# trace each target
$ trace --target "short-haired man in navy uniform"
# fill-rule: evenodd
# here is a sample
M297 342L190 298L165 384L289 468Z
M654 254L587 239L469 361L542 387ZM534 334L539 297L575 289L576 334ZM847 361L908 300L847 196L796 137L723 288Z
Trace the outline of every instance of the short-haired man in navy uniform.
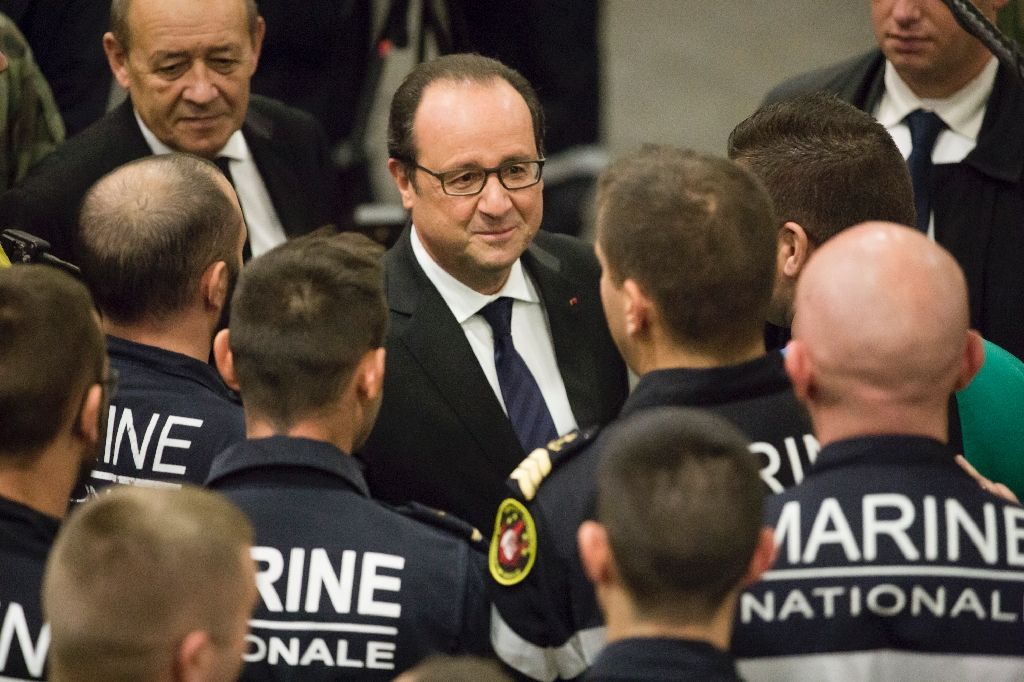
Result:
M762 458L761 478L767 491L778 492L800 480L818 450L807 415L794 396L778 353L765 354L763 326L774 274L776 226L770 200L756 178L733 162L667 147L647 147L610 165L598 182L596 252L602 265L601 296L611 333L628 366L641 377L619 418L658 406L691 406L708 408L735 423L753 442L750 448ZM495 610L491 644L507 664L536 679L573 678L583 671L604 644L603 618L577 557L575 537L579 524L594 514L594 474L601 455L601 441L587 448L592 431L560 440L530 455L511 476L520 493L500 506L489 555ZM537 488L541 478L554 467L553 473Z
M0 577L0 653L0 676L4 679L45 679L45 664L50 638L39 604L45 561L67 510L69 497L76 481L91 465L103 437L105 393L109 385L102 336L87 289L68 275L44 265L22 265L0 270Z
M633 680L647 682L730 682L739 680L735 664L728 652L735 607L741 589L755 580L770 564L775 550L771 530L763 527L764 494L759 479L756 457L748 451L748 441L729 421L705 411L676 407L642 410L616 423L605 438L602 461L597 475L597 519L582 522L578 534L580 558L608 624L608 644L585 674L584 680Z
M373 425L381 401L387 321L380 248L359 234L297 238L248 263L232 302L230 328L217 334L215 353L223 375L244 397L248 439L215 458L207 485L224 493L250 516L255 526L259 600L246 657L245 680L330 679L388 680L432 653L488 653L488 611L483 558L468 542L480 535L466 524L419 507L405 515L370 499L360 463L350 454L364 442Z
M1024 509L984 491L957 466L946 443L948 396L971 380L982 360L981 339L969 329L966 279L952 256L921 233L895 224L869 223L842 232L815 251L797 284L795 318L785 363L797 395L807 407L823 448L803 484L769 499L765 518L775 529L778 557L775 567L741 598L733 644L742 672L752 679L832 679L1019 680L1024 672L1024 546Z
M80 216L80 265L101 313L112 367L119 372L121 390L111 405L105 445L86 488L93 490L114 482L154 487L175 487L184 482L202 485L213 457L233 443L244 440L244 415L239 401L208 362L216 330L240 270L246 230L235 192L216 166L197 157L176 153L148 157L126 164L100 179L87 193Z

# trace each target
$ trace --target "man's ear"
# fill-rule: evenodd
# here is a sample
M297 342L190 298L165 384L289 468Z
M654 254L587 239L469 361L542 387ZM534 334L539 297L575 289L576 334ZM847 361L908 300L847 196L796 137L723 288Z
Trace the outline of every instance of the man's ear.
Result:
M408 174L406 164L399 160L394 158L389 158L387 164L388 169L394 180L396 187L401 195L403 207L408 210L411 210L416 192L416 188Z
M787 277L795 280L805 265L813 248L812 244L804 228L799 224L793 221L786 221L779 230L778 245L780 272Z
M968 386L981 368L984 363L984 345L981 336L977 331L972 329L968 331L968 336L963 357L961 361L961 365L954 391L958 391Z
M203 682L208 679L215 657L215 647L208 632L200 630L190 632L185 636L175 653L174 662L174 679L178 682Z
M756 546L749 563L747 571L740 586L745 588L757 582L765 572L771 568L777 557L777 549L774 539L774 530L770 527L763 527L760 532Z
M803 342L798 339L792 339L786 346L784 358L784 367L793 387L794 392L799 401L806 402L810 395L813 375L812 361Z
M361 395L374 401L382 393L385 367L386 350L383 346L366 352L360 362L358 389Z
M219 312L226 306L229 286L229 275L226 261L218 260L208 266L201 276L200 283L200 290L204 306L208 310Z
M98 444L100 435L100 419L103 413L104 398L102 385L92 384L89 388L74 426L76 433L85 440L91 452L94 446Z
M131 77L128 71L127 66L128 55L111 32L104 33L102 41L105 53L111 70L114 76L120 85L127 90L131 90Z
M623 281L622 289L625 295L623 299L625 308L626 331L630 336L634 336L650 328L651 320L657 312L653 302L639 284L634 279L627 279Z
M215 363L218 370L223 380L228 387L235 391L241 391L235 371L233 361L233 355L230 349L230 329L223 329L215 335L213 347Z
M607 585L613 581L614 573L612 556L606 528L596 521L589 520L582 523L577 532L577 541L581 562L585 573L590 581L596 586Z

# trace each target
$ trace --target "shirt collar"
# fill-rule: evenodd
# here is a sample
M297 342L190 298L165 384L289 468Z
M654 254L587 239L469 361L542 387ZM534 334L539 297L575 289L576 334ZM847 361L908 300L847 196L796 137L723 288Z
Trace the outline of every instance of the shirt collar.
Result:
M225 146L214 157L225 157L233 161L246 161L251 159L251 154L241 130L236 130L229 138ZM177 151L162 142L148 127L140 116L137 110L133 110L135 118L143 136L154 155L161 155Z
M526 275L519 258L514 262L509 276L502 288L497 293L488 295L477 292L455 278L434 261L419 239L414 224L410 234L411 244L414 256L428 278L438 291L460 325L475 314L488 303L502 296L531 303L539 303L540 299L535 287Z
M992 91L999 63L993 56L980 73L966 85L950 97L940 99L930 98L919 98L899 75L891 63L886 60L884 74L885 93L880 103L877 119L885 128L890 128L902 122L907 115L918 108L935 112L950 130L971 139L976 139L981 128L988 99Z

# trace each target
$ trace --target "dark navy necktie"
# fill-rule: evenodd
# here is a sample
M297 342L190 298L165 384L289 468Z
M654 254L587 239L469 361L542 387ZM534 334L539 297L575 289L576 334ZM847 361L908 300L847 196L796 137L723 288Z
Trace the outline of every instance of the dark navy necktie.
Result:
M493 330L495 367L501 392L510 421L524 450L529 452L538 447L542 447L558 436L553 420L536 380L514 346L510 328L513 302L510 297L500 297L483 307L479 312L487 321Z
M225 156L219 156L214 159L214 163L234 188L235 184L229 167L230 158ZM246 262L251 259L251 249L248 234L247 234L243 249L243 261ZM244 210L243 217L244 219Z
M911 176L913 187L918 229L927 234L931 211L931 192L932 153L937 137L946 126L934 112L918 109L907 115L906 120L911 133L912 149L907 161Z

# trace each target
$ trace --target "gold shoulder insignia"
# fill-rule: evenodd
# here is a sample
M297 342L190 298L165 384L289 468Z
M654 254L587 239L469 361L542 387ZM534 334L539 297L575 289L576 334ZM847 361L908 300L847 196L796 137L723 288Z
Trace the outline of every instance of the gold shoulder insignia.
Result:
M496 582L505 586L512 586L525 579L535 563L537 551L536 525L530 513L522 503L513 498L506 498L498 508L492 539L488 555L488 564L490 573Z
M599 429L591 428L584 430L575 430L549 442L546 447L536 449L518 464L509 476L509 484L514 492L518 493L527 502L533 500L541 483L560 462L572 456L575 451L580 449L592 440Z

